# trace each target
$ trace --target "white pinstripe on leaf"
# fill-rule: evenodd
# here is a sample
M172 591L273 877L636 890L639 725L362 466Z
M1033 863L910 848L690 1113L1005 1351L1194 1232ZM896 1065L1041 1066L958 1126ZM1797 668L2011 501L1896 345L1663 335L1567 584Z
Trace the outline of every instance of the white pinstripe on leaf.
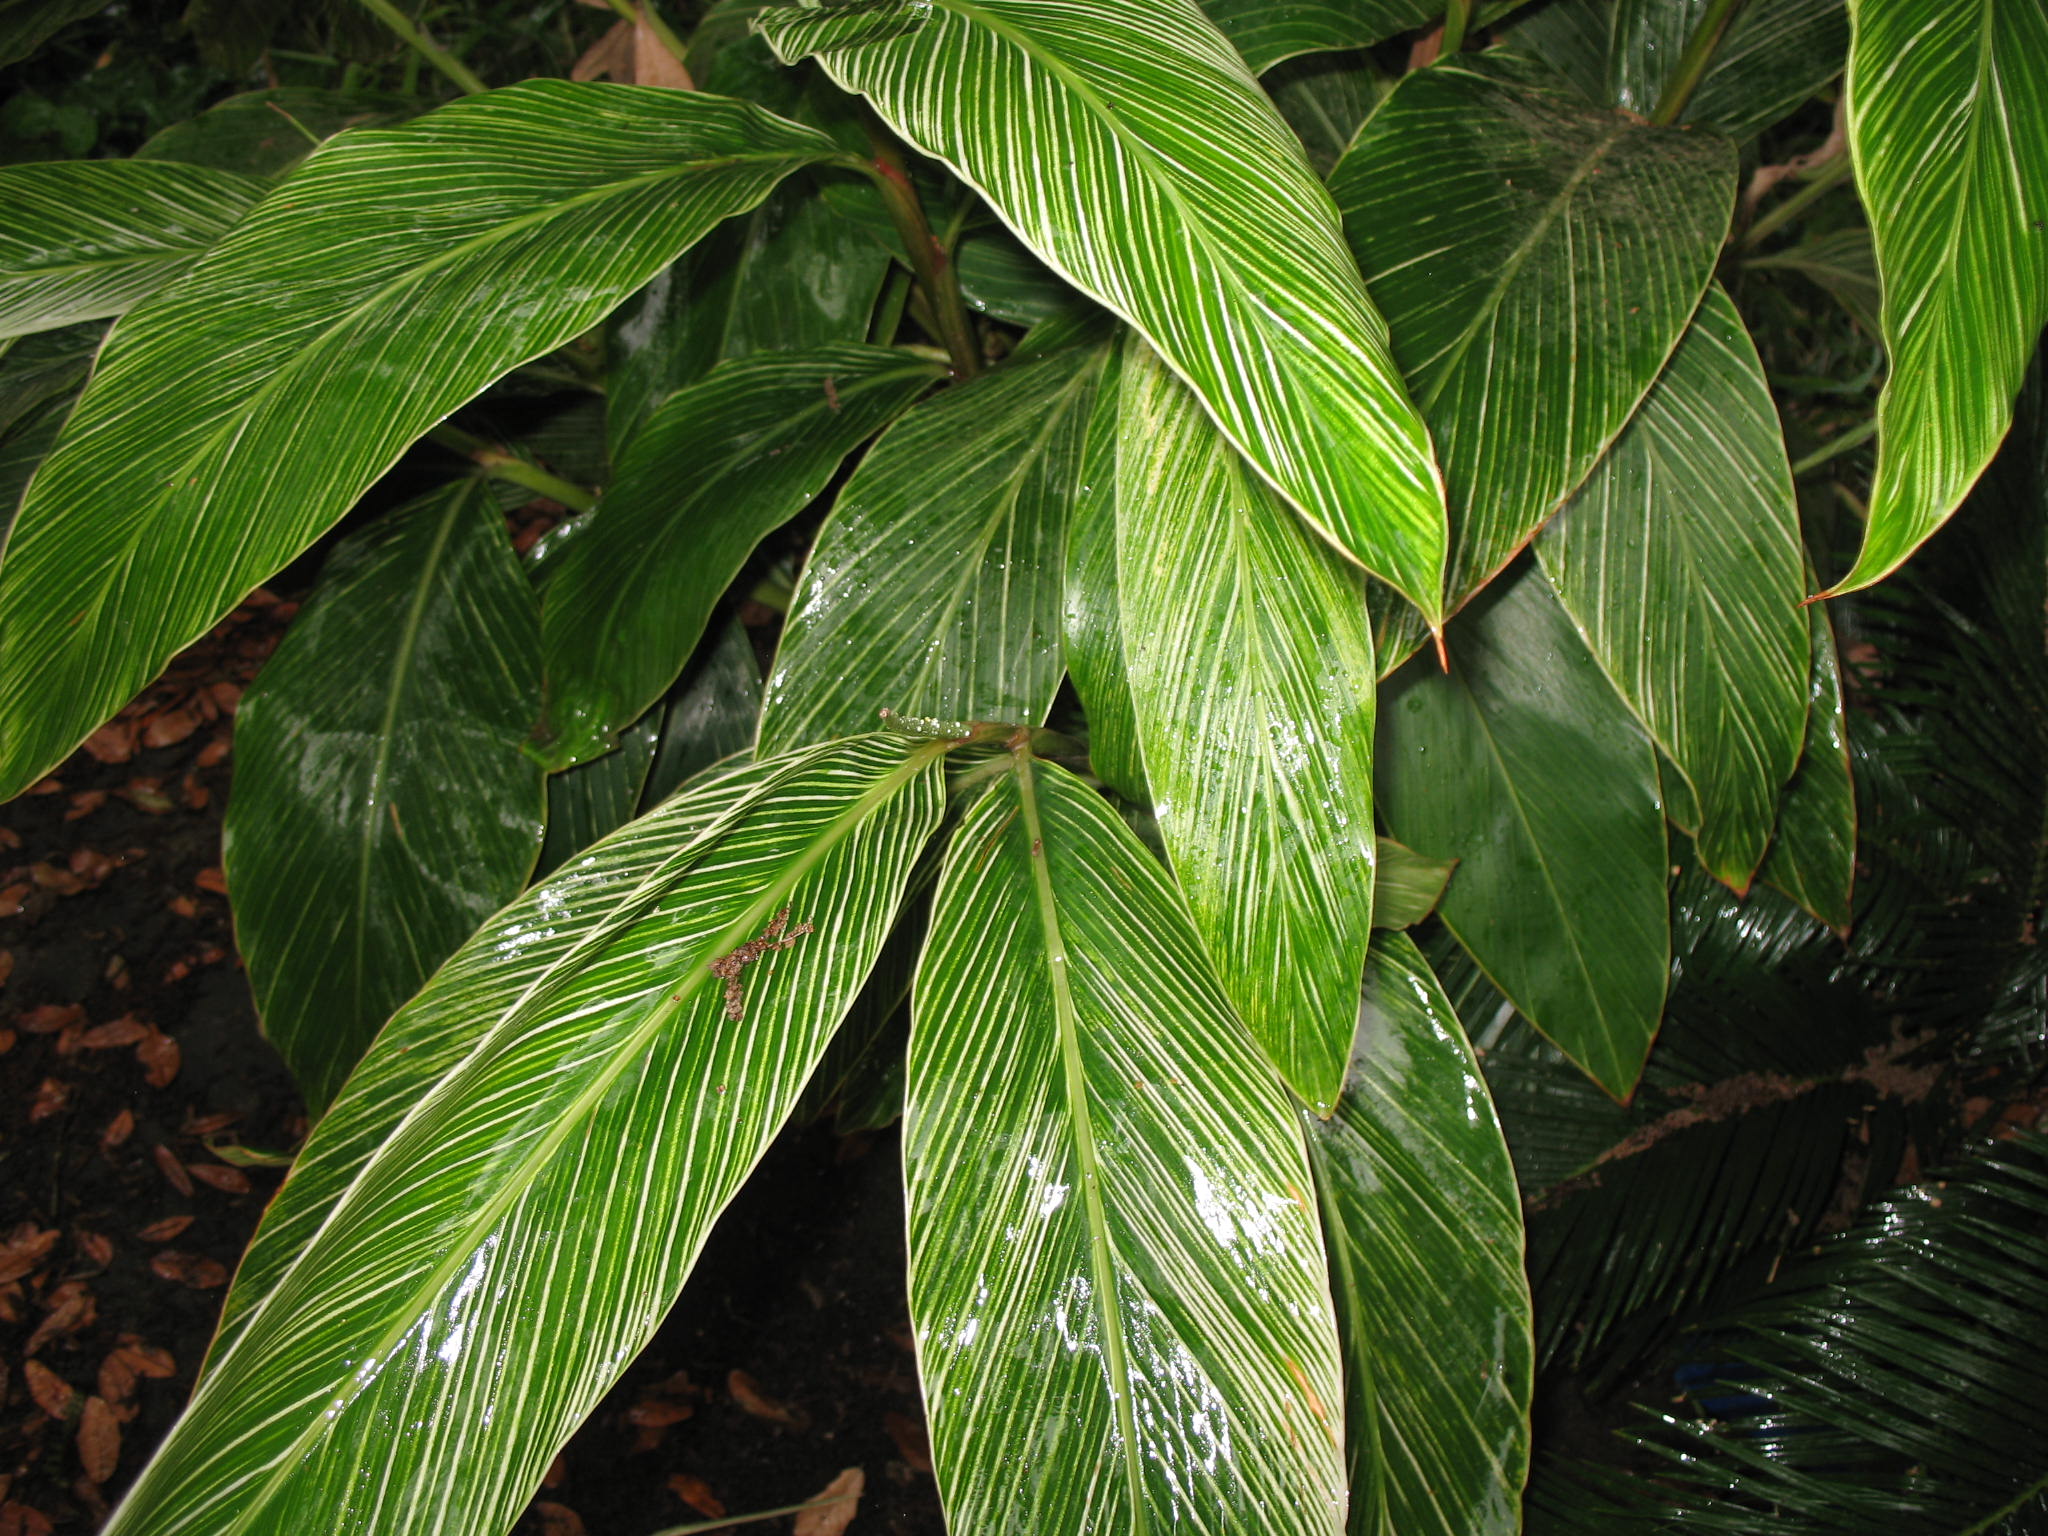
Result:
M565 1440L661 1320L715 1218L779 1126L888 933L910 869L941 811L940 747L867 736L719 775L595 846L488 924L390 1025L304 1152L258 1235L214 1357L185 1415L107 1528L127 1536L217 1536L332 1529L480 1536L505 1530ZM759 935L782 909L810 931L742 968L739 1022L709 964Z
M1433 621L1439 614L1445 535L1443 497L1423 424L1406 396L1328 200L1291 133L1237 55L1192 0L903 0L930 8L929 20L909 36L823 54L821 64L842 84L867 96L892 127L920 150L948 162L1046 264L1138 328L1187 381L1239 450L1334 544L1408 596ZM806 6L764 8L756 22L788 60L802 55Z
M910 1201L911 1299L940 1487L952 1529L966 1536L1162 1533L1336 1536L1344 1512L1335 1327L1303 1148L1288 1097L1216 989L1177 893L1158 864L1097 794L1068 772L1018 754L963 819L950 844L916 985L904 1135Z
M1116 494L1117 588L1124 651L1146 772L1168 853L1207 952L1235 1008L1298 1094L1322 1115L1334 1108L1350 1050L1373 907L1372 738L1376 673L1362 577L1310 536L1214 427L1193 396L1135 337L1123 360Z

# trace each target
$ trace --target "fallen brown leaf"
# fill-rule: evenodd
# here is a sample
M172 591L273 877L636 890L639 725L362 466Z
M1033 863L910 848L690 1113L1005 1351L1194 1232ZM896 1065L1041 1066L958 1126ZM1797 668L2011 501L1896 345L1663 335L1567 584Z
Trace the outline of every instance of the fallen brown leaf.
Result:
M55 1246L61 1234L57 1228L41 1229L30 1221L15 1226L0 1243L0 1284L28 1275Z
M52 1420L64 1421L77 1411L80 1396L62 1377L41 1362L31 1359L24 1365L24 1376L32 1399Z
M551 1461L548 1469L540 1483L543 1488L552 1489L561 1487L567 1480L567 1465L564 1455L558 1452Z
M123 956L117 954L110 957L104 969L104 978L116 991L126 991L130 985L127 962Z
M247 1194L251 1188L250 1180L241 1170L223 1164L213 1163L194 1163L187 1166L187 1172L195 1179L225 1193L234 1194Z
M46 1316L30 1336L23 1350L24 1355L31 1356L52 1339L77 1333L95 1321L97 1314L95 1298L83 1281L73 1279L60 1284L45 1300Z
M210 802L210 792L205 785L201 783L195 773L187 773L184 778L181 787L181 801L188 811L204 811Z
M21 1282L0 1283L0 1321L17 1324L24 1319L24 1294Z
M792 1536L842 1536L856 1515L865 1482L863 1468L846 1468L809 1502L811 1506L798 1513L794 1522Z
M242 1117L236 1111L219 1111L200 1116L194 1116L188 1108L186 1117L181 1126L181 1133L189 1136L200 1137L208 1136L227 1129L235 1124Z
M709 1519L720 1519L726 1515L728 1509L702 1478L686 1473L676 1473L667 1478L667 1487L687 1506Z
M132 1398L137 1381L137 1374L118 1350L108 1354L99 1367L97 1378L98 1395L112 1405L122 1405Z
M67 822L79 820L98 810L108 800L108 792L104 790L88 790L74 793L70 798L70 802L63 819Z
M21 835L11 827L0 826L0 849L19 849L22 845Z
M4 985L11 973L14 963L14 955L11 949L0 949L0 985Z
M145 1068L145 1080L151 1087L166 1088L177 1076L181 1062L181 1053L175 1039L152 1028L147 1036L136 1045L136 1056Z
M28 1114L29 1122L35 1123L48 1119L61 1112L68 1105L72 1090L71 1085L51 1076L44 1079L37 1089Z
M744 1371L736 1369L728 1375L727 1388L735 1403L748 1414L798 1431L808 1427L809 1417L803 1411L771 1397L764 1392L757 1381Z
M109 1123L101 1135L100 1144L103 1151L111 1151L125 1143L132 1134L135 1127L135 1118L132 1111L124 1108Z
M547 1501L536 1501L531 1508L540 1519L542 1536L586 1536L586 1528L578 1515L567 1506Z
M175 1360L168 1350L142 1341L137 1335L123 1334L116 1352L138 1375L155 1379L168 1379L176 1374Z
M48 862L39 862L30 866L28 872L33 885L52 891L61 897L77 894L87 888L84 880L68 869L62 869Z
M116 867L114 859L99 850L88 848L79 848L72 851L67 860L69 872L84 882L88 888L103 883Z
M81 1476L71 1484L72 1496L83 1505L89 1518L96 1523L104 1523L111 1509L99 1487L86 1477Z
M188 1197L194 1193L194 1185L184 1165L170 1148L160 1143L152 1150L152 1156L162 1176L180 1193Z
M114 764L128 761L133 755L136 736L136 725L132 720L118 719L105 724L88 736L82 744L83 750L95 760L104 764Z
M201 869L193 883L201 890L223 895L229 894L225 873L219 866L211 866Z
M118 1464L121 1442L119 1424L108 1403L98 1396L89 1396L81 1413L76 1440L81 1464L88 1479L95 1484L103 1483L112 1477Z
M147 814L167 814L176 808L174 803L164 791L160 779L149 776L138 776L130 779L116 794Z
M168 909L175 915L189 919L199 917L200 909L196 901L189 895L179 894L170 898L166 904Z
M0 1028L0 1056L11 1051L16 1042L16 1032L10 1028Z
M54 1053L62 1058L74 1055L80 1050L82 1041L86 1031L82 1025L75 1023L65 1026L58 1034L54 1042Z
M143 745L152 748L159 748L176 744L190 737L199 727L201 720L198 712L185 708L164 711L151 720L142 737Z
M14 883L0 888L0 918L8 918L18 915L25 905L31 888L27 883ZM22 1506L10 1504L8 1508L19 1508Z
M153 1256L150 1263L151 1270L160 1278L198 1290L213 1289L225 1284L229 1278L225 1267L215 1260L166 1248Z
M223 733L217 735L202 748L195 759L196 766L201 769L213 767L230 755L232 748L231 738L227 734Z
M192 1224L195 1218L187 1213L163 1218L139 1229L137 1235L140 1240L153 1243L169 1241L178 1236Z
M665 1427L689 1419L695 1411L688 1404L656 1399L643 1399L628 1410L626 1417L629 1423L639 1427Z
M83 1022L87 1016L82 1005L45 1004L19 1015L17 1021L26 1033L39 1035L56 1033L68 1025Z
M85 1030L78 1041L83 1048L93 1050L117 1048L131 1045L146 1038L150 1032L150 1027L130 1014Z
M0 1536L51 1536L53 1526L48 1518L31 1506L11 1500L0 1506Z
M104 1235L82 1228L74 1227L73 1232L74 1241L83 1255L95 1266L103 1269L113 1261L114 1249L111 1240Z
M32 785L25 793L28 797L38 797L61 793L64 787L63 782L55 777L46 777Z

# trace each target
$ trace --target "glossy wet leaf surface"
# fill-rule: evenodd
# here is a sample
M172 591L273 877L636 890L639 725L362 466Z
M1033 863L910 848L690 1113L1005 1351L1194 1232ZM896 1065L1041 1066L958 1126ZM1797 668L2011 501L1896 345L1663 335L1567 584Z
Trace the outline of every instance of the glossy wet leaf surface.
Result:
M1393 834L1426 856L1460 861L1438 909L1447 926L1513 1004L1614 1097L1625 1097L1636 1080L1662 1012L1669 952L1664 829L1653 748L1597 666L1540 573L1528 566L1449 628L1450 673L1440 673L1434 657L1418 656L1387 684L1380 704L1376 764L1381 809Z
M1529 1409L1534 1373L1529 1290L1521 1265L1523 1234L1519 1190L1488 1091L1456 1016L1421 955L1404 935L1375 935L1343 1097L1331 1121L1304 1117L1325 1225L1345 1356L1351 1536L1511 1536L1520 1529L1520 1495L1529 1457Z
M180 282L129 314L24 504L0 570L0 792L11 793L37 777L243 595L328 528L418 435L506 371L580 334L725 215L753 204L791 170L832 151L822 136L734 101L661 89L536 81L456 102L400 128L350 133L314 154Z
M917 984L904 1141L910 1197L911 1297L940 1488L954 1530L1072 1533L1179 1527L1337 1533L1344 1507L1337 1345L1300 1135L1288 1098L1216 988L1184 910L1164 871L1095 792L1061 769L1017 757L966 815L951 842Z
M1800 906L1841 934L1851 925L1858 815L1851 771L1842 677L1834 633L1825 605L1815 603L1806 609L1810 631L1809 711L1800 761L1782 799L1775 836L1759 874L1764 882L1792 897Z
M483 1534L505 1530L567 1438L666 1312L710 1225L783 1119L875 957L941 802L936 748L872 736L722 775L616 834L505 911L456 956L384 1034L298 1160L239 1274L221 1338L186 1416L107 1529L161 1535L318 1527L343 1507L362 1525ZM710 968L752 947L736 978L738 1020L725 978ZM424 1425L418 1435L392 1437L393 1419ZM770 926L785 934L786 948L759 945ZM356 1468L380 1470L366 1489Z
M518 892L540 849L544 804L542 771L520 751L539 699L538 618L532 593L485 481L458 482L394 512L336 548L312 600L244 701L237 723L234 794L224 830L224 862L235 907L237 937L265 1030L316 1111L328 1102L378 1029L480 922Z
M1810 645L1803 611L1805 565L1794 494L1776 410L1753 344L1731 300L1713 286L1658 381L1614 444L1535 545L1542 565L1587 643L1653 738L1690 782L1699 855L1710 872L1737 890L1747 890L1778 819L1778 793L1792 774L1806 729Z
M1201 938L1233 1005L1297 1093L1319 1114L1334 1107L1356 1024L1356 1000L1372 918L1374 848L1371 741L1376 676L1362 577L1306 531L1214 427L1193 396L1141 342L1123 358L1116 500L1120 621L1140 746L1164 842Z
M1736 168L1733 147L1710 135L1650 129L1579 103L1559 79L1532 62L1479 57L1408 74L1331 175L1331 187L1374 299L1389 320L1396 357L1430 426L1444 469L1454 527L1447 597L1453 610L1492 577L1558 507L1620 430L1679 340L1711 274L1731 212Z
M1325 195L1283 121L1193 0L1163 0L1141 7L1043 5L1024 0L948 0L923 8L906 1L897 10L928 12L926 23L904 37L822 54L820 62L841 85L863 94L908 143L950 165L1048 266L1134 325L1188 382L1237 447L1333 542L1436 616L1444 536L1442 501L1424 427L1406 397ZM769 11L762 25L786 58L805 48L792 23Z

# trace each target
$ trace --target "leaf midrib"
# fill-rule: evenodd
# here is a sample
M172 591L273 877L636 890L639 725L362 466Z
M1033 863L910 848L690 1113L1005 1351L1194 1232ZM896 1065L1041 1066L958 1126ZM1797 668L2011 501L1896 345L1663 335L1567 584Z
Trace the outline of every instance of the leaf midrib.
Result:
M621 1074L641 1057L650 1039L712 980L708 968L692 960L673 991L667 989L597 1074L507 1168L496 1192L459 1225L468 1232L487 1230L520 1200L531 1194L533 1180L610 1092ZM756 933L790 890L864 821L951 748L948 741L917 747L840 814L696 956L722 954ZM300 1431L259 1478L247 1485L240 1512L221 1531L221 1536L242 1536L267 1509L278 1485L301 1461L333 1415L322 1414ZM499 1039L509 1013L423 1099L336 1202L320 1226L324 1234L405 1132L485 1048ZM474 1256L474 1247L451 1242L445 1255L402 1293L415 1298L432 1297ZM418 1321L417 1303L361 1354L364 1361L387 1362L389 1354ZM299 1259L277 1281L265 1303L281 1293L320 1236L316 1233ZM341 1413L367 1390L359 1373L352 1373ZM245 1344L254 1336L261 1314L250 1317L238 1342ZM218 1383L224 1359L212 1377Z

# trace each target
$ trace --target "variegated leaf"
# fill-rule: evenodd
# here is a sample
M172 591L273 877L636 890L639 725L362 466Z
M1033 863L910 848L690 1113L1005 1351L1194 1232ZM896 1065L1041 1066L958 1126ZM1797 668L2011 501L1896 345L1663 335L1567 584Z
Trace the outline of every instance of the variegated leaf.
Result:
M824 136L736 101L669 89L535 81L458 101L399 128L352 132L320 148L185 276L123 319L58 446L33 482L0 568L0 798L31 782L257 583L299 553L423 432L506 371L580 334L725 215L752 205L794 168L838 153Z
M940 746L873 736L782 758L721 778L618 832L491 922L393 1022L302 1156L269 1214L237 1289L245 1294L191 1404L106 1529L154 1536L354 1528L485 1535L506 1530L560 1446L646 1339L675 1296L710 1226L783 1119L882 944L913 862L941 812Z
M1522 1267L1523 1231L1520 1194L1494 1105L1458 1019L1422 955L1405 935L1380 934L1368 962L1356 1044L1337 1114L1327 1122L1305 1117L1328 1243L1345 1360L1348 1458L1352 1496L1348 1536L1514 1536L1521 1528L1521 1491L1529 1460L1529 1411L1535 1370L1529 1286Z
M1329 540L1406 595L1433 624L1439 616L1445 529L1442 496L1425 429L1402 389L1379 321L1345 250L1328 197L1306 166L1300 147L1236 54L1192 0L1152 0L1110 7L1081 0L898 0L903 13L928 12L928 22L904 37L826 52L819 61L843 85L864 95L906 141L952 166L1046 264L1134 325L1189 383L1233 443ZM757 21L786 60L805 52L805 7L767 8Z
M1058 1536L1155 1530L1334 1536L1344 1519L1337 1343L1301 1139L1287 1096L1216 988L1177 893L1164 872L1099 796L1068 773L1017 752L953 835L916 984L904 1142L910 1206L911 1300L941 1493L953 1530Z
M1883 291L1883 331L1891 370L1879 402L1879 452L1864 544L1853 568L1832 590L1854 590L1887 576L1949 517L1975 482L2008 432L2014 399L2048 313L2048 41L2048 9L2032 0L1863 0L1852 6L1853 34L1847 82L1847 124L1858 184L1872 227Z
M1652 737L1689 782L1697 809L1696 847L1707 870L1739 893L1747 890L1776 824L1779 792L1794 771L1805 732L1810 645L1802 612L1805 566L1793 488L1777 412L1754 346L1728 294L1714 285L1657 382L1612 447L1535 545L1541 562L1579 631Z
M842 491L811 553L767 688L759 742L764 753L873 727L879 713L1041 724L1061 680L1060 625L1067 509L1075 493L1083 434L1106 348L1097 344L1057 346L934 397L906 414L871 450Z
M119 314L179 275L226 233L266 190L261 182L227 172L167 162L95 160L34 163L0 168L0 205L9 211L0 228L0 337L24 334Z
M1214 427L1192 394L1134 337L1123 361L1116 495L1120 624L1144 762L1165 844L1197 928L1228 997L1293 1088L1320 1115L1333 1111L1349 1055L1373 908L1374 836L1371 745L1376 675L1362 576L1313 539Z

